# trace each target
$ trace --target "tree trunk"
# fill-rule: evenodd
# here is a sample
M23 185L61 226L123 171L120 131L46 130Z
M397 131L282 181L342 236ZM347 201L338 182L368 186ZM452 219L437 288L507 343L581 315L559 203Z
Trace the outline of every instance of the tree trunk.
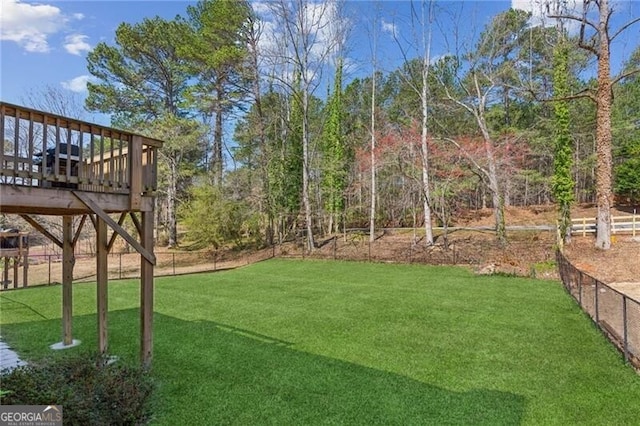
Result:
M485 152L488 164L488 168L487 177L489 181L489 189L491 192L493 208L494 212L496 236L500 244L506 244L506 229L504 213L504 199L499 182L497 166L493 150L494 150L493 142L481 111L476 116L477 121L483 136Z
M330 234L334 232L334 214L332 213L330 213L328 218L328 222L327 227L329 235ZM337 222L335 222L335 226L337 230Z
M429 173L429 158L428 135L428 86L429 70L431 58L430 53L431 47L433 2L429 2L429 17L428 32L425 39L423 31L423 41L424 53L422 65L422 76L421 99L422 113L421 144L422 166L422 183L425 236L425 246L433 245L434 241L431 213ZM422 13L422 17L423 29L427 24L424 14L426 11L423 2Z
M170 172L168 177L167 198L167 211L168 233L168 247L173 249L177 244L177 222L176 213L177 191L177 165L175 161L170 161Z
M443 191L441 198L441 212L443 232L442 236L443 240L443 243L445 250L449 250L448 233L448 218L445 205L446 201L446 198Z
M309 189L309 170L310 166L309 161L309 125L308 121L309 111L308 105L309 101L307 87L303 92L303 127L302 131L303 143L303 201L305 213L305 217L307 236L307 243L309 251L313 251L315 247L313 232L312 216Z
M252 79L252 88L254 99L254 103L258 117L258 133L260 144L259 150L262 154L260 158L261 179L263 183L263 196L264 204L268 219L268 225L265 230L265 238L269 246L274 245L274 226L275 222L271 200L268 166L267 143L266 144L265 119L264 112L262 108L259 60L258 51L259 31L258 24L252 19L248 36L247 43L250 48L250 59Z
M371 105L371 151L370 155L371 165L371 186L370 222L369 232L370 234L369 241L372 242L375 240L375 221L376 199L376 180L375 163L376 165L375 152L376 141L375 132L375 110L376 88L376 73L374 68L372 80Z
M596 151L597 155L596 174L596 193L597 211L596 248L607 250L611 248L611 218L612 184L612 144L611 121L612 91L610 73L610 43L607 26L609 15L608 0L600 0L600 9L599 36L600 44L599 48L598 65L597 115L596 120Z
M430 195L429 174L428 129L427 125L428 115L427 89L428 81L428 60L429 54L428 53L423 64L422 94L421 92L422 112L421 147L422 165L422 182L423 204L424 215L425 237L425 245L429 246L434 244L433 231L431 217Z
M489 170L490 170L489 183L492 199L493 208L494 212L496 236L501 245L506 243L506 229L504 213L504 199L500 191L495 165L492 161Z
M221 186L222 182L223 168L223 124L222 103L224 102L223 95L223 91L221 85L218 85L217 90L215 110L214 137L212 159L212 176L214 185Z

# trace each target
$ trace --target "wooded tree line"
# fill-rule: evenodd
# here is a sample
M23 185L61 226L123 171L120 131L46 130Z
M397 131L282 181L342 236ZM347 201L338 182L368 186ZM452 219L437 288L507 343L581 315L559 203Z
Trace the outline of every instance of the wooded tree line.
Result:
M425 244L433 244L432 226L451 224L459 212L468 209L493 208L498 239L505 241L504 207L558 202L560 233L565 236L569 208L572 202L611 202L611 189L621 202L637 203L640 198L640 75L640 47L627 59L621 75L613 76L601 68L608 59L610 42L638 19L613 30L609 26L612 10L605 0L586 2L574 17L561 1L550 1L548 10L556 25L531 25L529 13L512 9L495 16L474 40L463 39L455 31L462 23L449 5L445 14L437 2L412 2L412 17L405 23L413 37L394 39L405 60L397 69L383 71L375 59L377 31L370 33L372 59L369 76L349 79L348 56L352 24L340 1L281 0L263 3L260 15L246 1L202 0L171 21L153 17L136 24L122 23L116 31L115 44L99 43L88 56L88 70L96 79L88 85L87 109L112 114L114 124L164 140L161 156L158 222L170 246L178 244L178 222L184 223L192 242L215 247L226 244L269 244L303 231L310 250L315 246L314 237L352 227L374 227L405 226L425 229ZM432 34L436 31L445 33L447 56L431 57ZM611 182L602 181L603 160L610 168ZM610 135L606 146L606 113L610 120ZM574 20L580 28L577 34L567 29Z

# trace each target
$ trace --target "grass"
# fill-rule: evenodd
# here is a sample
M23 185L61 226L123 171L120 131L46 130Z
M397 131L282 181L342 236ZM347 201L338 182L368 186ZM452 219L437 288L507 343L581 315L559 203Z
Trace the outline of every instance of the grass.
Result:
M640 377L628 366L556 282L496 276L475 276L461 268L312 261L272 260L233 271L156 279L154 376L159 384L155 423L160 424L511 424L636 424L640 418ZM51 356L47 345L60 340L60 287L48 287L0 294L1 335L25 357ZM109 283L109 351L122 357L124 363L138 361L138 286L136 280ZM95 349L95 285L83 284L74 286L74 336L84 342L77 350Z

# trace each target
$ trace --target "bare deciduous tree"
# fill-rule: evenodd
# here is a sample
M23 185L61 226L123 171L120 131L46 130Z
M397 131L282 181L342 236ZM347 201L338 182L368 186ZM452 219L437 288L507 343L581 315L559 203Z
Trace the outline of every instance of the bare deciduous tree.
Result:
M421 115L420 155L421 165L421 196L423 205L425 236L425 242L426 246L433 245L434 241L431 213L429 162L429 148L428 144L429 132L428 124L430 103L429 82L429 73L431 65L431 50L432 28L434 17L434 5L433 1L422 0L419 10L415 7L414 1L411 5L411 26L413 30L413 39L407 43L412 47L407 48L400 38L397 32L393 33L394 38L402 54L406 64L410 63L408 49L415 50L420 58L419 76L411 75L412 67L408 67L409 75L403 75L405 81L419 97L421 107L420 111Z
M298 96L302 111L303 178L302 187L302 199L307 237L308 250L314 250L313 219L310 192L310 162L312 146L310 127L310 99L319 86L324 68L332 54L337 41L333 36L342 32L333 30L335 26L344 25L339 1L314 2L307 0L299 0L291 1L279 0L267 4L275 20L275 28L281 32L274 34L275 44L273 50L264 52L275 67L279 67L284 71L279 74L274 74L274 78L293 96Z

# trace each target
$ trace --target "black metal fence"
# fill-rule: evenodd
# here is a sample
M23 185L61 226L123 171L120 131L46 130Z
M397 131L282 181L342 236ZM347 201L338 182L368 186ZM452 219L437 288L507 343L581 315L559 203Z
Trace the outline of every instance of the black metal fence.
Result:
M462 259L454 245L446 249L441 245L426 246L408 237L403 239L387 240L383 239L370 241L368 234L360 233L351 233L343 236L334 236L324 240L316 241L316 247L312 252L308 249L306 239L301 238L289 244L277 244L274 249L274 256L282 257L361 261L381 262L416 263L444 265L453 265L461 263L468 263L466 259Z
M565 288L573 297L614 345L623 353L625 360L640 369L640 301L622 293L608 285L581 271L573 265L569 261L559 250L556 255L560 276Z
M490 273L499 272L520 276L537 277L540 273L547 278L556 278L553 246L555 242L552 234L541 239L536 236L536 241L532 245L531 236L523 236L510 238L507 244L503 245L493 238L481 239L468 239L462 236L453 238L445 245L441 238L435 245L425 245L424 240L415 238L409 233L395 233L384 231L372 241L366 233L353 232L315 241L315 249L309 252L306 239L301 237L287 244L277 244L274 248L274 257L306 258L394 263L411 263L435 265L459 265L475 267L479 270L488 269ZM544 268L545 264L551 265L548 271Z
M192 273L218 271L245 265L273 257L272 249L257 252L239 252L235 253L209 252L155 252L156 262L154 273L155 277L180 275ZM23 273L19 273L19 283L12 280L0 282L0 290L11 289L43 285L59 284L62 279L62 254L36 254L28 256L28 283L22 282ZM141 265L140 255L135 252L127 253L109 253L108 260L108 275L110 280L119 279L135 279L140 277ZM74 272L74 282L96 281L96 259L94 254L77 254L75 255ZM19 268L25 268L21 263Z

